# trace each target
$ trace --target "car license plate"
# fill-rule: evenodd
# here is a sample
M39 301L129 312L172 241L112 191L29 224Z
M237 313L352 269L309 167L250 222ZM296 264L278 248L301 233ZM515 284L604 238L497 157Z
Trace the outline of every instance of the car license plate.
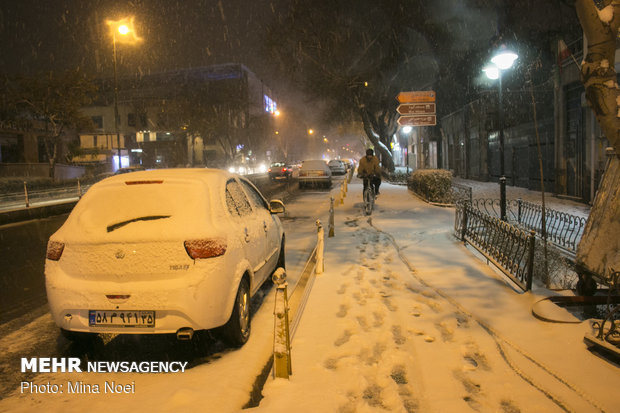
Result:
M126 327L155 327L155 311L127 311L93 310L89 310L89 326L103 326Z

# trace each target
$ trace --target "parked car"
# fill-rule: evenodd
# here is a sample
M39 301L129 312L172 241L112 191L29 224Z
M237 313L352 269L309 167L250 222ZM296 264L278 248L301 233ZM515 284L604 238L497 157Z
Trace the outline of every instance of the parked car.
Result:
M132 166L120 168L113 174L119 175L117 174L122 174L146 170L145 166L139 165L135 165L133 166Z
M268 170L269 177L273 180L282 178L287 179L291 179L293 170L291 166L283 162L276 162L271 164Z
M327 188L331 187L332 183L332 173L326 162L322 160L307 160L303 162L299 172L299 187L302 188L312 185L321 185Z
M331 160L328 162L328 166L332 173L332 174L337 175L344 175L346 172L346 166L343 161L339 160Z
M48 242L45 267L46 290L52 317L67 338L75 340L93 337L94 333L138 334L175 333L179 339L191 339L194 331L220 328L221 335L233 345L241 345L247 341L250 333L250 299L278 266L285 266L285 239L282 226L276 214L284 212L284 204L278 200L267 202L254 185L244 178L222 170L202 168L153 170L116 175L94 184L78 203L60 229L51 236Z

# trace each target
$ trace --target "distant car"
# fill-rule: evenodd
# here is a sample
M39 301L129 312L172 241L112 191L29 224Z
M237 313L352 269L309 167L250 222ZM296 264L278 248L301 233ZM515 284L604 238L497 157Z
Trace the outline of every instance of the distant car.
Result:
M134 165L136 166L132 166L120 168L114 173L115 175L128 173L146 170L147 169L143 166L139 165Z
M346 166L343 161L339 160L331 160L328 162L328 166L332 173L332 174L337 175L344 175L346 172Z
M286 164L282 162L277 162L271 164L268 170L269 177L273 180L281 178L288 179L292 178L292 173L293 171L292 166Z
M331 187L332 183L332 173L326 162L322 160L307 160L303 162L299 172L299 187L302 188L312 185L321 185L327 188Z
M65 337L74 340L92 338L95 333L138 334L174 333L180 339L191 339L195 331L216 328L229 343L240 346L247 341L250 333L250 299L277 268L285 265L285 239L281 223L276 214L284 212L284 204L278 200L267 202L255 186L246 179L223 170L190 168L142 171L114 176L94 184L77 204L62 227L50 237L47 248L45 268L46 290L52 317Z
M347 171L351 169L354 169L355 165L353 160L349 158L344 158L346 159L342 159L342 160L345 164L347 168Z

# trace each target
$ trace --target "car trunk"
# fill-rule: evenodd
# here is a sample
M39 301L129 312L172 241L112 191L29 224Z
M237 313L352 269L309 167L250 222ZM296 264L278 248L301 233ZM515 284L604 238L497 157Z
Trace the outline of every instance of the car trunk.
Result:
M65 244L59 264L64 272L73 278L121 281L141 281L181 277L191 269L194 262L185 249L184 242L193 239L222 239L217 235L209 215L208 199L204 185L191 182L173 182L154 181L134 184L117 183L100 187L88 192L76 207L64 226L53 238Z

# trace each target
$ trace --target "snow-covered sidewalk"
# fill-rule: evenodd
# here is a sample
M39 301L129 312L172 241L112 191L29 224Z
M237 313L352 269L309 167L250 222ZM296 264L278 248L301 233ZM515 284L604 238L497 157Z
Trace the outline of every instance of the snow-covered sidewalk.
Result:
M491 412L616 411L619 407L620 372L616 366L590 352L583 343L583 334L590 329L588 322L573 324L547 323L534 318L531 311L533 304L551 292L543 290L520 294L452 236L454 209L426 205L404 187L384 184L371 220L361 214L361 182L354 180L343 205L336 206L336 237L326 239L325 272L317 278L292 345L292 375L290 379L268 379L258 411L273 412L305 412L328 411L341 412L396 411L450 412L473 411Z

